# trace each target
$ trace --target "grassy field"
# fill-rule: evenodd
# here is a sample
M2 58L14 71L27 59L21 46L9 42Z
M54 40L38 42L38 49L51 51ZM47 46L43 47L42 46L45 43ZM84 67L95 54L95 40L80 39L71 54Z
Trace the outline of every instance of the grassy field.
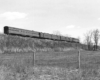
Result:
M76 50L68 50L70 51L62 52L38 52L34 53L35 55L35 61L33 61L33 53L25 53L7 54L0 54L0 80L100 80L100 51L85 51L81 50L80 52L81 56L81 67L82 68L78 69L78 51ZM35 66L33 66L33 62L35 62Z
M54 67L52 66L57 67L55 66L60 67L66 68L71 67L72 67L72 66L76 68L77 66L78 68L78 51L76 50L71 50L73 51L59 52L38 52L34 53L35 57L34 55L35 60L34 63L35 61L35 66L49 66ZM6 60L11 63L10 61L11 61L15 62L14 61L18 62L26 60L28 60L32 62L33 60L33 53L18 53L14 54L1 54L0 57L1 63L2 61L6 61Z

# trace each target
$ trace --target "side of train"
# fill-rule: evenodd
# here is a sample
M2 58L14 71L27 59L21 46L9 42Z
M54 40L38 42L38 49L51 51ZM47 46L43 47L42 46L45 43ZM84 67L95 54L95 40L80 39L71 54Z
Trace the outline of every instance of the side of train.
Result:
M26 30L17 28L10 27L8 26L4 26L4 34L11 35L17 35L25 37L39 38L42 39L49 39L54 40L63 41L72 42L79 43L79 39L68 37L55 35L54 34L50 34L41 32Z

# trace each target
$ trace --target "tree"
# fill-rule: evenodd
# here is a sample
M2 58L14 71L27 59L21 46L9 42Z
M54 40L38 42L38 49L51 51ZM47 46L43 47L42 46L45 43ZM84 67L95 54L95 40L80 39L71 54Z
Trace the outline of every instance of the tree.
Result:
M100 33L98 29L97 29L93 31L93 36L94 46L94 50L97 50L98 49L98 45L100 34L98 33Z
M91 51L92 44L93 46L92 39L92 32L90 30L89 32L85 34L85 43L87 46L89 51L90 49Z
M58 35L63 35L59 32L61 31L53 31L53 34Z
M67 34L64 35L67 37L71 37L71 35Z

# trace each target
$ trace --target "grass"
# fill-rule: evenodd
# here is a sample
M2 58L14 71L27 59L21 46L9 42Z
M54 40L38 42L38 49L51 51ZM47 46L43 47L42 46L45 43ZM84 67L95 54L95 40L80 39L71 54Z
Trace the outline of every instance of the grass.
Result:
M13 69L13 68L10 68L6 66L1 65L3 66L0 66L0 80L99 80L100 78L100 69L95 70L97 69L82 70L74 69L75 70L70 69L55 67L47 67L49 66L43 67L36 67L38 66L34 67L26 67L25 66L24 71L19 72ZM16 66L15 68L18 69Z
M33 53L26 53L28 54L23 53L19 54L20 53L12 54L0 54L0 80L100 80L100 56L99 51L95 52L96 51L81 51L81 67L82 68L78 69L78 54L76 50L70 50L72 51L58 52L39 52L35 53L35 66L33 66L32 61L33 61L32 57Z

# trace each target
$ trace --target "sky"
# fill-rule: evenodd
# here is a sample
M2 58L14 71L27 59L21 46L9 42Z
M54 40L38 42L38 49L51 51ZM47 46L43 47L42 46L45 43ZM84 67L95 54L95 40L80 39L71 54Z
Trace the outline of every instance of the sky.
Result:
M8 26L25 29L32 30L49 33L53 33L57 31L64 35L69 35L69 36L77 38L80 37L81 40L83 40L84 34L89 31L91 30L98 29L100 30L100 0L0 0L0 32L4 33L3 32L3 28L4 26Z

